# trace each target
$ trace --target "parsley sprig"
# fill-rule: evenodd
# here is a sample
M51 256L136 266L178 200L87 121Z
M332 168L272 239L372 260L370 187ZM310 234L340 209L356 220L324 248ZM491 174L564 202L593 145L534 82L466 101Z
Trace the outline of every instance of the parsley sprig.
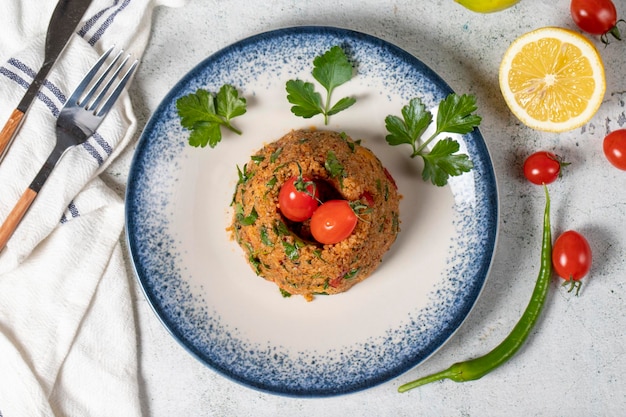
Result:
M353 75L353 67L341 47L333 46L330 50L315 58L313 62L314 67L312 75L326 91L326 101L323 100L321 94L315 91L315 85L310 82L306 82L300 79L290 80L286 82L287 99L293 105L290 110L298 117L309 118L322 113L324 117L324 124L328 125L329 117L352 106L357 100L351 96L342 98L332 105L331 97L335 88L350 80Z
M181 125L192 132L188 140L191 146L198 147L204 147L208 144L211 148L215 147L222 139L221 127L223 126L237 134L243 133L231 124L231 119L246 113L246 98L240 97L235 87L225 83L215 95L204 89L199 89L195 92L179 98L176 102L177 111L181 119Z
M481 116L473 114L477 109L475 95L457 95L453 93L440 102L437 113L436 128L432 135L425 140L421 140L422 136L433 121L433 115L425 106L419 98L413 98L407 105L402 108L402 118L391 115L387 116L385 120L386 127L389 133L386 137L386 141L391 145L409 144L412 148L411 158L418 156L422 158L424 162L422 176L425 181L430 180L434 185L443 186L447 184L449 177L456 176L469 171L473 168L473 164L468 155L459 153L460 146L457 141L449 137L444 138L436 142L432 149L428 150L428 146L439 134L446 133L468 134L481 123Z

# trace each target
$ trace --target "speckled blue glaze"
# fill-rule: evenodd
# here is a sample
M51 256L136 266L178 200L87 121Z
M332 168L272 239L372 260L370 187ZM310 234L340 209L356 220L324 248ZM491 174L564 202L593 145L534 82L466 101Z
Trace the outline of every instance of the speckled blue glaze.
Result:
M479 295L488 273L496 240L498 215L496 183L488 151L478 130L461 138L475 166L472 172L475 198L472 204L459 204L455 225L459 238L449 256L445 278L431 295L429 305L379 336L362 343L327 352L306 351L290 352L282 346L253 344L236 329L225 323L217 312L195 295L185 280L186 272L177 260L180 255L178 241L167 233L168 203L175 185L173 179L181 161L180 155L185 144L177 133L181 128L176 121L175 102L177 98L200 87L218 89L223 83L231 83L242 87L262 74L278 72L290 67L295 71L309 65L313 58L334 45L342 45L357 66L357 71L384 71L386 83L408 101L419 90L427 106L432 107L452 91L450 87L419 60L389 43L362 33L327 27L297 27L264 33L241 41L218 52L201 63L186 75L165 98L148 123L139 142L129 175L126 211L128 244L137 277L156 314L175 338L201 361L234 380L263 391L294 396L329 396L359 391L389 380L422 362L448 340L469 313ZM236 78L223 68L247 68L237 71Z

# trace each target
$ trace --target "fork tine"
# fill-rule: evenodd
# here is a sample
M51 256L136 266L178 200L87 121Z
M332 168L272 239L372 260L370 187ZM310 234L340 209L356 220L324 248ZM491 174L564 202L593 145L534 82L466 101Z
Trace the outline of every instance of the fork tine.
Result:
M135 60L130 67L126 72L122 78L108 98L97 113L96 116L100 117L105 115L110 109L116 101L124 89L126 85L132 76L134 72L138 65L139 61ZM116 74L122 69L123 65L117 70ZM102 95L107 91L103 90ZM107 88L110 87L110 82ZM125 65L126 59L124 63Z
M108 82L106 84L101 90L97 97L93 101L92 103L88 103L86 98L85 102L85 108L90 111L94 111L99 105L101 101L102 101L106 94L118 77L118 76L130 58L130 55L127 55L123 61L119 64L113 74L109 78ZM107 69L107 73L111 70L115 62L114 62ZM116 62L119 58L119 54L116 58ZM104 73L103 78L108 74ZM99 83L102 81L98 79Z
M111 47L104 53L102 55L85 76L81 82L76 88L68 100L68 103L74 104L78 103L85 90L89 85L108 57L115 47Z
M77 104L82 106L84 103L88 103L104 81L108 75L115 66L117 62L123 53L125 51L120 50L111 63L107 67L104 71L98 78L97 80L89 90L87 94Z

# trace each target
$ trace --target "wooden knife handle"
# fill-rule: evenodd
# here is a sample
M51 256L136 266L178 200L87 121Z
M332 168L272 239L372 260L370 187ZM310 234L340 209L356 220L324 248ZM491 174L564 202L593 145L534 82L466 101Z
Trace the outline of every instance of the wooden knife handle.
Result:
M0 133L0 162L5 152L5 151L12 141L13 137L21 123L24 116L23 112L15 108L11 114L5 125Z
M22 195L3 223L0 227L0 251L4 249L8 241L11 237L34 200L38 193L33 190L28 188Z

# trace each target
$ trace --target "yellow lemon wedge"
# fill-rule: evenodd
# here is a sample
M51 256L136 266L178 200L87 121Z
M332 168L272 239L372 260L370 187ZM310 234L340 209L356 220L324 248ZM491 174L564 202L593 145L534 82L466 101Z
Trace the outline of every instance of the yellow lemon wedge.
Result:
M524 124L537 130L553 132L562 132L577 128L588 122L595 114L603 101L606 85L603 63L595 46L581 34L567 29L555 27L546 27L526 33L515 40L504 54L499 71L499 82L501 91L508 106L514 115Z

